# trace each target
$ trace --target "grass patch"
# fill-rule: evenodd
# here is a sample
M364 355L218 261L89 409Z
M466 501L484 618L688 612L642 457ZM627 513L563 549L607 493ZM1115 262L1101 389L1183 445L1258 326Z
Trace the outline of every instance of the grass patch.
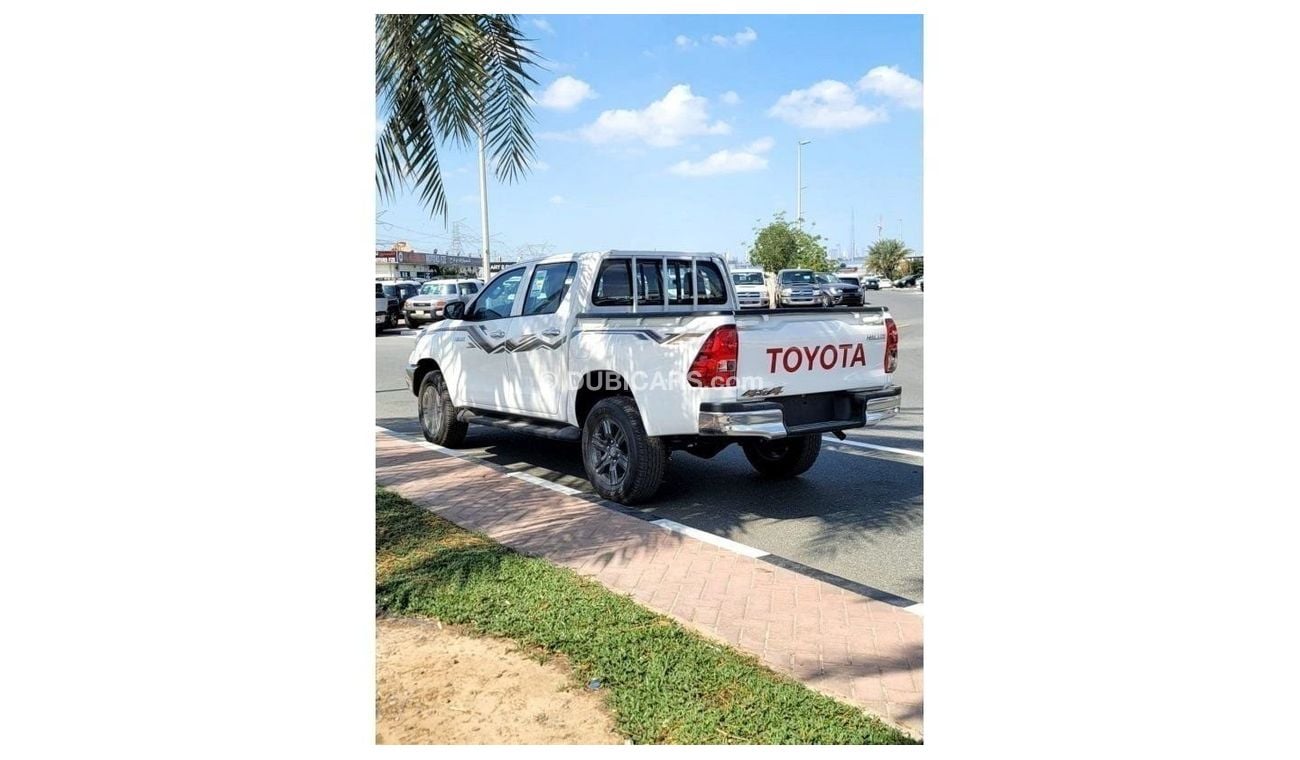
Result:
M437 517L391 491L377 488L377 603L389 613L432 616L475 632L510 638L524 647L564 654L581 680L601 679L619 731L639 744L914 744L913 739L856 709L815 692L762 666L756 659L709 640L565 568L522 555Z

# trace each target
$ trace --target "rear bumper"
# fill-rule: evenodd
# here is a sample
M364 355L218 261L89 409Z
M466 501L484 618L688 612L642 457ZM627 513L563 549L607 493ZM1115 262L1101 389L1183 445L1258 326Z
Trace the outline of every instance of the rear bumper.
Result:
M758 402L719 402L701 403L699 413L698 434L702 436L777 438L799 435L816 434L870 426L895 416L901 405L901 386L875 391L847 391L835 394L817 394L818 407L839 411L843 415L836 419L809 419L800 408L808 397L790 397Z

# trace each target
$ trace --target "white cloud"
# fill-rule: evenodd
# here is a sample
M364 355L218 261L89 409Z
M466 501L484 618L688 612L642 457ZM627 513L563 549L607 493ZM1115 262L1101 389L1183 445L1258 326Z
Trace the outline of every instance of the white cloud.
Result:
M727 91L720 96L720 101L727 105L738 105L741 101L740 96L734 91Z
M694 40L687 36L678 34L674 39L674 43L678 48L685 49L696 47L698 44Z
M697 177L761 170L766 168L768 164L767 159L762 154L770 151L775 141L770 137L763 137L737 150L724 150L713 153L703 160L696 162L684 160L668 168L669 172L680 176Z
M800 127L830 130L851 129L886 120L888 115L882 107L870 108L857 102L856 93L845 83L834 80L824 80L802 90L795 90L780 97L768 111L768 115Z
M561 205L565 203L565 198L560 195L552 195L549 200L551 204L557 205Z
M542 91L538 99L539 105L545 108L560 110L570 110L585 100L594 98L598 95L586 82L567 75L555 80Z
M918 109L922 107L923 93L923 86L920 81L900 71L897 67L887 66L877 66L869 71L857 84L859 90L871 92L895 101L905 107Z
M714 35L709 39L715 44L724 47L743 47L752 43L758 38L757 34L750 26L729 37L722 35Z
M535 27L544 32L551 35L555 34L554 30L549 23L549 22L544 19L537 18L532 20L532 23Z
M640 110L619 109L601 112L596 121L580 129L580 136L593 143L600 144L615 142L640 140L653 147L670 147L678 144L685 138L698 135L728 134L731 126L723 121L708 122L708 99L693 94L690 85L680 84L671 88L663 98Z

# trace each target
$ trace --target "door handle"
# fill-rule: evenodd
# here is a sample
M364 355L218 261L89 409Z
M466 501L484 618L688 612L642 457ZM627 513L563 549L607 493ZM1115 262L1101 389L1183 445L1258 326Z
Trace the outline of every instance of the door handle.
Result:
M550 328L544 331L543 331L542 335L550 337L555 337L561 335L561 330L557 328Z
M489 334L489 337L494 338L500 338L505 337L506 334L504 330L498 330Z

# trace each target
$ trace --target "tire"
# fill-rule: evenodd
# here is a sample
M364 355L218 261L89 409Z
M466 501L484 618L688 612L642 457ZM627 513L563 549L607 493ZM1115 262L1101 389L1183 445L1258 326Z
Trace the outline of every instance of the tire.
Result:
M452 405L441 370L433 369L423 377L417 399L419 419L422 432L427 441L451 448L456 448L462 445L468 429L468 423L457 420L456 415L458 410Z
M408 328L413 329L418 329L423 323L417 320L413 320L407 317L406 322Z
M597 492L604 498L627 505L643 502L654 496L664 480L670 453L661 440L647 435L634 399L626 396L615 396L600 400L591 410L584 421L582 437L582 456L587 477Z
M770 440L760 440L743 443L742 448L746 457L758 473L765 477L777 479L788 479L799 475L810 469L819 456L822 440L820 434L815 434Z

